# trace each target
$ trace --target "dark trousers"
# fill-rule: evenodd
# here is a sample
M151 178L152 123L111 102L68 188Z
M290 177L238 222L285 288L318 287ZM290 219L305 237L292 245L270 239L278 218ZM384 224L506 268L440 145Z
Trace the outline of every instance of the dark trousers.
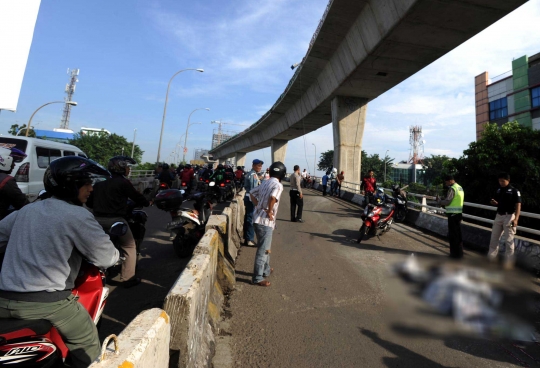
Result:
M296 221L296 219L302 219L303 202L303 198L300 198L300 194L299 191L291 190L290 193L290 199L291 221ZM298 206L298 211L297 209Z
M327 185L322 185L322 187L323 191L322 189L323 196L326 196L327 192Z
M450 246L450 257L455 258L463 258L463 248L461 228L462 214L449 214L448 217L448 234Z

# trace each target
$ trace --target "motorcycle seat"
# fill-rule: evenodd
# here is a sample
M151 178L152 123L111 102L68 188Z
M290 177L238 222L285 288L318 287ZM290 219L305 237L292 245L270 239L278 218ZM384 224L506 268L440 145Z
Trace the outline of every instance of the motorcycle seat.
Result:
M393 208L393 206L388 204L386 204L382 206L381 216L383 217L388 216L391 212Z
M34 332L35 335L42 335L47 333L52 328L52 324L48 321L43 319L33 320L25 320L10 318L6 319L0 318L0 334L5 334L17 331L19 330L28 329Z

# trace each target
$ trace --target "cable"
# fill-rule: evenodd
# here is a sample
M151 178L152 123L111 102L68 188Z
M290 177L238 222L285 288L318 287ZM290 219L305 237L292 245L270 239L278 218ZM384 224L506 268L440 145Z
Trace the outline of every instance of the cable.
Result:
M305 130L304 117L302 117L301 122L302 120L303 133L304 151L306 163L308 171L309 172L310 172L309 161L308 163L307 154L306 140L305 138L306 134ZM299 81L302 89L302 74L300 69L299 71ZM302 63L300 67L301 69L303 66L303 64L304 60L302 60ZM300 103L302 103L302 97L300 97ZM304 95L306 92L306 90L304 90ZM315 171L314 173L311 175L315 175Z

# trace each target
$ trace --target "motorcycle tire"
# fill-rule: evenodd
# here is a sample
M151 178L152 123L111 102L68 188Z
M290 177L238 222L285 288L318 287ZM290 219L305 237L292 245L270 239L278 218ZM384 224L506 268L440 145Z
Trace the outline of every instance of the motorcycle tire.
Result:
M359 237L357 241L357 243L361 243L361 242L366 234L367 235L368 231L369 233L369 228L367 227L363 224L359 230Z
M403 222L405 220L406 216L406 210L403 208L399 209L398 209L395 216L395 221L399 223Z
M184 235L178 234L173 241L173 248L176 255L180 258L186 258L191 256L193 251L193 247L189 243Z

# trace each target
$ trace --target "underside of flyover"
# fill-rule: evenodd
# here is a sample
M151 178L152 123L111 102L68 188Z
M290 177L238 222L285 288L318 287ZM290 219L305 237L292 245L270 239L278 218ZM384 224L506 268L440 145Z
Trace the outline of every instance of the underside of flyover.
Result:
M252 126L210 151L214 156L222 159L272 146L272 158L285 159L286 142L318 129L333 122L334 142L334 166L349 173L352 182L360 182L361 150L367 103L392 88L475 35L526 2L522 0L334 0L329 3L305 57L283 93L271 109Z

